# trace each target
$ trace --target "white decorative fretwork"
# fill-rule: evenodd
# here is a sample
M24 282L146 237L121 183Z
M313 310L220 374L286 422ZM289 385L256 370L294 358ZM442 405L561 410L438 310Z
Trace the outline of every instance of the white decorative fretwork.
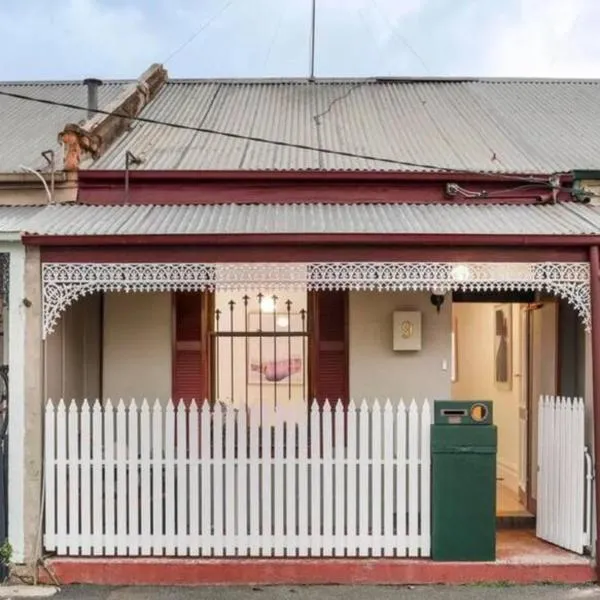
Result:
M451 291L544 291L566 299L578 313L587 330L591 327L590 304L590 276L588 263L547 262L537 263L453 263L431 262L321 262L317 263L234 263L212 264L184 263L47 263L43 265L43 338L52 332L62 312L78 298L96 292L201 291L205 290L290 289L322 290L335 289L393 291L435 291L442 294Z

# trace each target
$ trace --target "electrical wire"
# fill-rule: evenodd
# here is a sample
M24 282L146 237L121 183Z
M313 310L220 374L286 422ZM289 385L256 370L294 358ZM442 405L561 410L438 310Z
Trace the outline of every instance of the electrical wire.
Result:
M414 57L420 62L426 73L431 73L426 63L419 53L415 49L408 41L398 30L397 26L392 25L391 27L392 35L398 38ZM391 22L386 16L383 11L379 4L378 0L370 0L375 9L378 11L383 20L387 23Z
M163 64L166 64L175 56L191 43L206 29L228 9L236 0L229 0L223 4L219 10L215 13L206 21L184 42L163 61Z
M396 165L434 172L443 172L455 174L476 175L499 179L532 183L548 183L548 176L536 176L516 175L460 168L445 167L437 165L396 159L327 148L322 148L315 146L242 134L203 127L199 127L138 116L132 116L128 114L116 111L108 111L100 109L91 109L86 106L53 100L34 97L4 90L0 90L0 95L20 100L80 111L88 111L92 113L120 117L133 122L137 122L214 135L234 139L248 141L282 147L318 152L322 154L339 156ZM568 173L560 172L553 175L568 175Z

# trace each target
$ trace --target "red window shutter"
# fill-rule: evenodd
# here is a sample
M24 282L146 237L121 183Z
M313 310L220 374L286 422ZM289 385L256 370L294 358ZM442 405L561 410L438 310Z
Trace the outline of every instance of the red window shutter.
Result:
M311 325L311 379L312 397L317 399L321 405L326 400L336 402L340 398L344 404L348 403L349 378L348 357L348 291L325 291L311 293L310 311Z
M209 386L208 328L210 313L210 296L202 292L175 292L174 297L173 374L172 389L174 401L184 400L187 404L193 399L202 400L208 398Z

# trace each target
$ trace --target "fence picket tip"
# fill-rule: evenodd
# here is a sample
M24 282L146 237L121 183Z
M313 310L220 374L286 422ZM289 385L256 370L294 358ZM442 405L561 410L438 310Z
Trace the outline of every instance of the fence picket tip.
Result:
M393 409L392 403L389 397L386 400L384 408L384 411L387 413L392 411Z
M63 398L61 398L58 403L57 407L57 411L62 412L63 412L66 410L66 406Z

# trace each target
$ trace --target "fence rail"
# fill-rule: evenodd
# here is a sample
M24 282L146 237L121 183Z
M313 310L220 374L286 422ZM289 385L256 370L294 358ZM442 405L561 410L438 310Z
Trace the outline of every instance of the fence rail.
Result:
M430 555L430 438L431 411L429 402L367 402L306 407L305 419L270 419L274 426L261 427L259 413L226 406L212 410L208 402L169 403L76 401L49 401L45 413L45 549L61 555L102 556L423 556Z

